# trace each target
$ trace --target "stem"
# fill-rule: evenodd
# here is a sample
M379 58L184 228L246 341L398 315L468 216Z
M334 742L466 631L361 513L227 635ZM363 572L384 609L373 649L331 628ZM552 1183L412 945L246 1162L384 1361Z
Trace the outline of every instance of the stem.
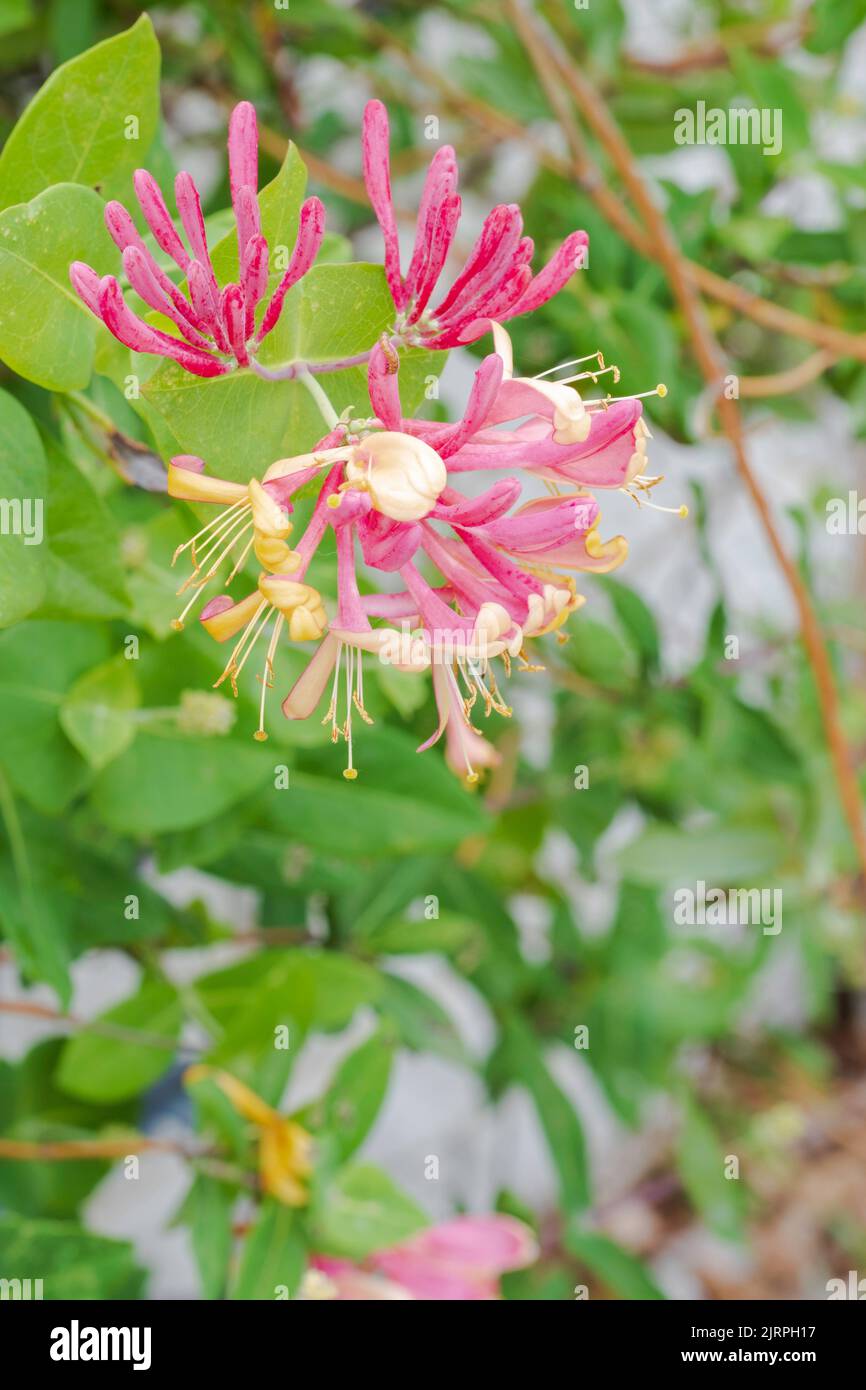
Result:
M328 396L318 381L305 368L298 372L298 380L303 384L315 401L329 430L333 430L338 423L339 418Z
M313 363L297 360L272 368L265 367L255 359L251 359L250 366L255 373L264 379L274 381L300 379L309 374L323 374L366 365L373 348L345 358Z

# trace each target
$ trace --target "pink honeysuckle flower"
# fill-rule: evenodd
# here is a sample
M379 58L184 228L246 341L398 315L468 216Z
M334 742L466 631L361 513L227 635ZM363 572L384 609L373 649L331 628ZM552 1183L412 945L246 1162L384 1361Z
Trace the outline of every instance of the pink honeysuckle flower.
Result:
M499 1281L504 1273L528 1267L537 1258L538 1250L533 1234L523 1223L505 1215L493 1214L485 1216L464 1216L422 1232L398 1246L374 1254L360 1266L346 1260L314 1255L300 1294L303 1299L360 1300L490 1301L500 1298Z
M239 270L237 282L219 288L209 253L199 194L190 174L180 172L175 183L176 204L186 244L175 227L158 184L146 170L137 170L133 183L141 210L157 245L186 276L188 292L186 296L153 257L127 209L114 200L105 205L105 225L120 251L128 284L147 305L174 323L180 338L155 328L129 308L115 276L100 277L86 263L76 261L70 268L70 281L84 303L120 341L132 350L170 358L195 376L212 377L255 364L257 349L278 322L288 290L305 275L316 259L324 232L324 208L314 196L302 205L293 253L256 326L257 310L266 298L269 279L268 244L262 233L258 201L258 142L255 109L245 101L234 108L229 122L228 145L231 196L237 228Z
M491 320L504 320L534 310L554 296L584 262L589 239L583 230L572 233L542 270L533 277L529 264L534 250L532 239L523 236L522 216L517 205L498 205L488 216L466 264L444 297L431 309L430 304L455 236L461 209L455 153L449 145L439 149L430 164L419 208L414 249L405 277L401 269L396 219L390 188L390 146L387 110L379 100L372 100L365 107L362 138L364 181L384 239L386 276L396 312L395 335L403 343L443 349L475 341L487 331Z
M479 365L464 413L453 425L404 417L399 392L399 361L388 339L371 350L367 380L373 417L340 423L309 453L279 460L246 486L207 475L201 460L182 455L172 461L167 482L171 496L214 503L225 509L183 548L192 552L193 572L179 590L194 589L175 626L179 626L229 555L236 556L225 588L252 552L260 568L255 588L237 600L223 592L204 606L200 620L215 640L237 639L219 681L231 680L232 688L262 633L274 618L264 666L257 738L264 739L265 698L273 680L275 651L283 629L293 641L317 641L317 649L281 704L288 719L308 719L331 686L326 718L334 743L343 738L349 751L344 776L354 780L353 718L372 723L363 701L364 655L411 674L431 673L438 712L437 730L418 747L422 752L445 736L446 760L470 784L496 762L496 752L472 723L473 709L510 715L492 664L500 658L507 677L514 659L522 670L536 670L525 654L525 641L558 630L581 603L572 572L613 570L626 556L625 538L599 539L599 508L586 483L646 491L657 481L642 473L646 435L634 435L642 404L635 399L582 401L569 383L514 378L508 342L498 330L501 353L491 354ZM324 537L330 536L337 556L337 610L329 617L322 597L306 576ZM325 477L305 532L292 548L292 495L321 472ZM499 478L478 495L469 498L452 485L452 473L512 465L524 476ZM359 557L371 571L398 575L404 587L396 592L361 594L356 570ZM554 495L523 500L523 479L548 479ZM510 430L501 428L512 410L530 417ZM427 578L426 566L435 566L442 582Z

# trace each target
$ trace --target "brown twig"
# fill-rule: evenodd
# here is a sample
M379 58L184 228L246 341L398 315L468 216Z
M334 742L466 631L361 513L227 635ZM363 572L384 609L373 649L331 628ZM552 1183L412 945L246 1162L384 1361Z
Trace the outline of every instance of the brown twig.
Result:
M549 83L551 72L558 73L567 86L578 110L614 165L654 243L656 258L665 270L672 292L683 314L696 359L707 385L716 391L716 409L732 448L736 466L753 502L773 552L785 576L797 607L802 637L817 688L822 720L842 804L863 876L866 881L866 831L856 775L841 722L838 696L828 653L811 598L794 561L788 556L766 498L748 462L741 414L737 402L718 392L724 373L720 349L677 244L642 175L626 141L600 95L582 70L570 63L552 39L540 29L517 0L506 0L508 10L525 43L540 78Z
M199 1055L199 1050L180 1043L177 1039L143 1030L125 1027L102 1020L87 1020L74 1015L67 1014L47 1006L28 1001L0 1000L0 1014L9 1014L49 1021L71 1029L80 1030L118 1042L163 1049L174 1053Z
M740 397L757 398L769 397L793 393L800 390L821 376L837 360L832 354L819 350L794 366L774 374L738 378L738 388Z
M187 1158L203 1157L211 1151L207 1147L200 1150L172 1140L151 1138L137 1133L112 1139L89 1139L39 1142L0 1139L0 1159L27 1161L41 1160L60 1161L67 1160L76 1161L92 1159L114 1159L147 1152L159 1152L175 1154Z

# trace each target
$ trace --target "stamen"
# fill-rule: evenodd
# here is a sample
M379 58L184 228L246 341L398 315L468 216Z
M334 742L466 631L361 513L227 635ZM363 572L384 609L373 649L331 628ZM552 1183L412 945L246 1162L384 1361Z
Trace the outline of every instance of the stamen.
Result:
M249 540L225 581L224 587L228 587L244 565L251 549L255 543L255 531Z
M184 628L186 615L198 600L204 596L201 589L197 588L188 602L181 612L179 616L171 620L171 626L174 631L182 631Z
M612 372L614 383L618 383L620 379L620 369L615 365L608 366L600 367L598 371L587 371L564 378L557 379L553 384L558 385L569 385L577 381L589 379L596 383L601 375Z
M363 668L362 653L358 651L356 660L355 691L352 698L353 703L365 724L371 725L375 722L364 707L363 698Z
M266 654L264 670L262 677L262 690L260 702L260 718L258 728L254 734L254 738L258 741L266 741L268 736L264 728L265 703L268 690L274 687L274 670L273 663L278 640L284 621L284 615L279 613Z
M215 689L225 680L229 677L233 692L236 698L238 693L237 682L237 677L248 654L261 632L268 619L268 614L271 606L264 597L244 629L241 637L235 647L227 664L222 673L214 684ZM239 655L252 636L252 642L239 665L237 661ZM263 620L253 635L253 629L263 613Z
M234 518L226 530L209 538L210 547L202 558L194 562L194 569L176 592L181 595L190 585L202 586L214 577L223 561L240 538L253 523L243 513ZM219 548L223 547L220 553L203 577L199 577L203 568Z
M221 527L228 523L229 518L240 509L248 508L251 504L248 499L242 499L219 513L189 540L178 547L174 553L171 564L174 565L179 555L189 548L193 546L193 559L195 562L195 547L198 540L214 527Z
M529 673L543 672L545 668L544 666L532 664L529 661L524 647L523 646L518 654L518 658L522 664L519 668L520 672Z
M535 375L534 379L540 379L551 374L569 367L580 365L585 362L596 359L601 369L605 366L602 351L598 351L576 359L570 359Z
M683 518L687 517L689 513L687 505L683 504L677 507L662 506L636 494L627 487L618 489L629 497L640 507L646 507L656 511L679 516Z
M355 780L358 774L353 765L352 720L352 693L355 653L354 649L350 647L347 654L346 677L347 712L344 733L348 748L347 754L348 760L347 765L343 772L345 780ZM356 654L360 661L360 653Z
M635 393L624 396L616 397L608 395L603 398L590 399L583 402L585 407L600 406L605 409L615 402L641 399L656 396L663 398L667 395L668 389L664 383L659 383L654 389L639 393Z
M323 726L330 721L332 727L331 734L331 742L337 743L339 736L336 720L336 715L338 692L338 685L340 673L343 647L344 643L339 643L337 652L331 696L328 709L325 716L321 722Z

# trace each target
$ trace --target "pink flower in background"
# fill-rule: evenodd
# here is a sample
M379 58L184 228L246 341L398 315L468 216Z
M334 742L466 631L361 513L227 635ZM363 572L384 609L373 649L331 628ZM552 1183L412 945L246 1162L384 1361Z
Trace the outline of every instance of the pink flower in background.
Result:
M500 1298L499 1281L504 1273L527 1267L538 1257L537 1245L531 1231L521 1222L508 1216L493 1214L485 1216L464 1216L424 1231L395 1248L376 1253L360 1266L348 1261L315 1255L300 1294L304 1298L368 1301L372 1300L487 1301Z
M430 164L418 212L414 250L405 277L401 269L398 234L390 184L389 133L387 110L379 100L372 100L365 109L362 136L364 181L384 239L386 276L397 314L396 334L403 343L443 349L474 341L488 331L492 320L503 321L538 308L556 294L585 260L588 238L583 230L572 233L542 270L534 277L529 266L534 248L531 238L524 237L521 212L517 205L498 205L488 216L463 269L434 309L429 306L456 234L462 204L457 192L458 173L454 150L448 145L439 149Z
M231 195L237 230L239 271L237 281L220 288L210 257L199 195L191 175L181 171L175 182L175 198L186 244L175 227L158 184L146 170L138 170L133 181L141 210L157 245L185 274L188 292L184 294L155 260L123 204L113 201L106 204L105 219L109 233L121 252L128 284L148 306L171 320L182 337L176 337L151 326L128 306L115 276L100 277L84 262L74 262L70 268L70 281L84 303L122 343L133 350L170 358L191 373L203 377L217 376L252 363L259 345L278 322L288 290L309 270L317 256L324 232L324 208L315 196L302 204L296 241L288 266L272 294L256 328L256 311L266 296L269 277L269 250L262 232L258 199L258 142L255 110L248 101L235 106L229 124L228 145Z

